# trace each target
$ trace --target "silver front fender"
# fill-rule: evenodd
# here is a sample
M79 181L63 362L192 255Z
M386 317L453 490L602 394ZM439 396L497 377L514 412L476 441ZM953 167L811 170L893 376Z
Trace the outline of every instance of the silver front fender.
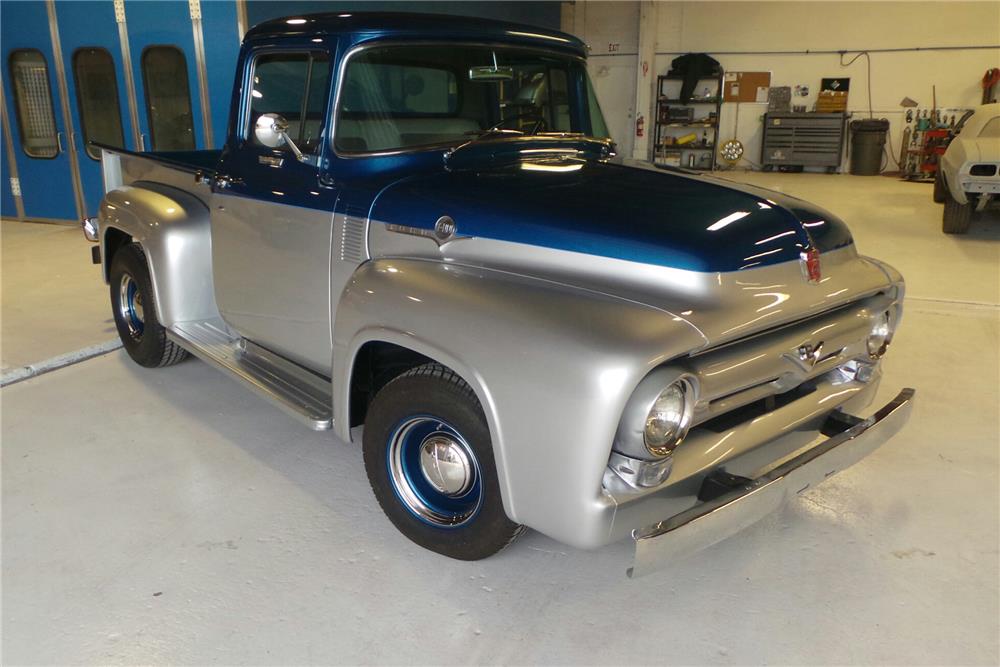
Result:
M378 259L360 266L339 300L334 335L334 401L339 435L348 438L350 375L356 353L367 341L385 341L406 347L449 366L472 386L483 406L492 437L505 509L510 518L574 546L592 546L606 541L607 535L588 534L587 529L607 530L595 515L605 511L601 482L621 412L634 387L653 368L705 343L700 333L684 321L658 309L598 293L508 273L423 260Z

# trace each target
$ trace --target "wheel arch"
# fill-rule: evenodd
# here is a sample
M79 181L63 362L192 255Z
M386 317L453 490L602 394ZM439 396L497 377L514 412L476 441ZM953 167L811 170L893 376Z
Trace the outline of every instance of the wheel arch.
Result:
M437 363L452 371L472 389L480 403L490 432L504 506L509 516L513 516L513 508L507 505L511 494L503 460L503 434L495 400L486 381L473 366L446 349L410 332L402 331L382 326L370 326L358 330L342 355L335 351L334 377L335 425L338 436L349 442L354 442L351 429L360 412L367 412L367 404L361 409L356 401L365 400L369 402L378 388L414 367L427 363ZM388 352L396 355L400 362L391 373L377 380L378 387L371 387L371 396L365 399L359 382L364 382L362 374L367 355ZM350 360L337 364L337 358Z
M656 308L588 290L503 272L415 259L376 259L360 266L335 305L333 369L334 416L338 435L350 440L351 389L359 352L372 343L394 345L451 369L472 388L479 400L489 428L505 511L510 519L570 543L599 543L599 536L580 536L573 526L595 525L586 518L600 510L601 481L624 406L635 387L655 367L705 344L698 330Z
M157 319L166 328L177 322L218 317L212 272L211 235L208 209L197 197L182 190L157 183L139 182L107 192L102 201L99 216L101 233L104 280L109 281L111 263L116 252L128 242L138 243L145 253L154 293Z

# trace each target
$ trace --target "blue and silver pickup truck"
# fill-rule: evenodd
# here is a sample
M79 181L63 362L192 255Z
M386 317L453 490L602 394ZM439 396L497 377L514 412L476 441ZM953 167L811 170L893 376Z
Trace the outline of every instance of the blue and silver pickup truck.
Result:
M247 33L239 58L227 139L222 151L138 153L102 147L106 196L83 230L96 243L120 336L129 355L144 367L165 367L192 353L234 377L314 429L332 429L347 443L359 439L373 493L391 522L412 542L455 559L481 559L499 551L529 527L575 547L592 548L630 537L636 541L633 577L723 539L807 488L860 460L900 430L912 410L912 389L863 417L881 380L880 362L900 320L905 282L893 267L858 254L847 226L831 214L796 198L681 170L662 170L617 158L586 70L586 46L573 36L538 28L458 17L388 14L321 14L268 21Z

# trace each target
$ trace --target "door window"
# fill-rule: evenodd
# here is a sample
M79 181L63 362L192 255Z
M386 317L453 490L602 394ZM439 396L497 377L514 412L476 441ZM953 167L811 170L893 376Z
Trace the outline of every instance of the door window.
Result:
M91 141L118 147L124 147L124 140L114 61L106 49L85 47L74 51L72 62L80 117L87 154L94 159L100 159L100 149L90 145Z
M21 146L26 155L35 158L55 158L59 151L51 91L49 82L47 64L41 52L33 49L22 49L11 52L9 66L15 102Z
M174 46L151 46L144 50L141 62L151 140L152 150L193 150L195 146L193 118L186 60L182 52Z
M322 52L262 54L255 60L247 129L247 136L253 145L262 146L253 133L253 128L258 118L264 113L275 113L283 117L288 123L287 134L303 153L315 153L320 143L325 124L327 92L329 85L330 66L328 56Z

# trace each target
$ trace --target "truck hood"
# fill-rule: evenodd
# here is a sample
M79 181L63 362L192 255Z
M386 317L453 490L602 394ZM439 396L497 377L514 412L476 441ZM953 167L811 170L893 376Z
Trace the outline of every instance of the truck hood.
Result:
M681 170L665 171L637 161L555 158L484 161L461 168L405 178L386 187L372 203L371 221L431 231L441 215L453 218L458 236L504 241L700 272L731 272L797 260L804 249L816 248L823 253L853 244L848 228L832 214L805 202L779 193Z

